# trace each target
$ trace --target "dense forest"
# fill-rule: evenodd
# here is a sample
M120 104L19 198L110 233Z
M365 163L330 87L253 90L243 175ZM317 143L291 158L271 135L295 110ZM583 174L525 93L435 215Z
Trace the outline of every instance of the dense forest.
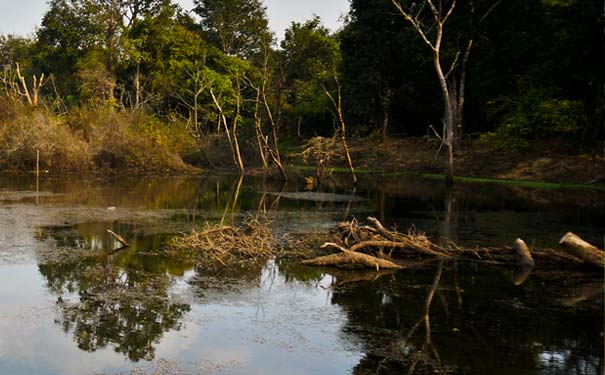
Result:
M603 152L605 131L605 28L603 2L595 0L441 0L437 1L353 0L342 30L330 32L317 17L302 23L293 22L280 40L269 30L266 10L261 0L196 0L193 10L184 10L170 0L51 0L38 29L29 37L0 35L0 168L15 170L33 170L38 154L42 168L55 172L125 169L151 173L187 169L187 162L211 167L218 163L214 154L226 155L221 164L237 167L242 173L251 166L275 169L285 176L280 147L319 135L345 141L351 139L436 136L451 149L477 139L493 148L517 152L528 148L535 140L567 139L578 152L594 155Z

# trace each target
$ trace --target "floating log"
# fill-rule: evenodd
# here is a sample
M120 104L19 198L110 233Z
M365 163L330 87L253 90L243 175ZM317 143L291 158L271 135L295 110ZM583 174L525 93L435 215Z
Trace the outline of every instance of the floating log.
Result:
M528 247L525 242L521 238L517 238L515 242L514 248L518 256L520 265L525 268L530 267L534 267L535 263Z
M107 232L113 236L122 246L123 247L127 247L131 246L129 244L123 237L109 229L107 229Z
M561 246L568 250L569 253L578 258L597 267L602 268L604 267L604 252L596 247L585 241L581 237L571 232L569 232L563 236L559 242Z

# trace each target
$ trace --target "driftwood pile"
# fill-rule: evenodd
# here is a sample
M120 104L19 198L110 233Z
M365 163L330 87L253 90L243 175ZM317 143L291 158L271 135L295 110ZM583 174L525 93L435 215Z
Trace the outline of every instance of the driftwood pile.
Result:
M325 249L336 249L337 253L318 257L303 261L304 264L318 266L331 266L348 268L403 269L410 263L410 258L415 260L422 259L428 260L449 258L462 259L501 264L506 263L513 263L520 265L522 269L531 271L535 264L534 257L525 242L521 239L517 239L513 247L493 249L485 248L461 248L452 243L447 243L443 245L435 244L425 234L413 231L404 234L393 230L386 229L376 218L368 217L369 225L360 226L356 220L338 224L336 228L336 234L333 242L325 242L321 247ZM604 252L584 241L578 236L570 232L560 240L560 244L567 252L550 250L533 253L537 257L560 263L584 263L602 271L604 267Z
M367 219L370 225L360 226L356 220L341 223L337 225L337 234L334 242L325 242L321 248L333 248L340 252L303 261L304 264L320 266L334 266L346 268L362 268L369 267L378 269L402 269L403 265L392 261L393 255L412 257L449 258L454 256L455 246L446 247L433 243L422 233L411 231L406 234L386 229L376 218L368 217Z
M230 265L242 263L246 264L255 263L262 263L275 254L277 247L276 240L272 233L268 224L254 220L250 220L239 226L223 225L219 224L213 225L206 224L206 228L196 231L189 235L174 238L169 246L169 250L176 251L184 251L192 255L195 260L207 263L217 263L225 267Z

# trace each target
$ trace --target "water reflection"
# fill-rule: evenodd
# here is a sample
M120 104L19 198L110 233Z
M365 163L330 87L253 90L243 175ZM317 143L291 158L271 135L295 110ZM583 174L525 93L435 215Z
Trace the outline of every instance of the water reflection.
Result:
M158 343L165 332L181 329L180 319L191 309L188 304L177 303L170 300L167 293L170 283L167 277L153 276L106 265L88 266L80 272L71 274L77 276L78 281L70 281L72 287L75 282L78 286L77 298L72 302L69 297L58 296L57 307L61 316L57 322L66 334L72 334L79 349L91 352L110 346L117 352L124 354L130 361L149 360L154 358L154 345ZM50 271L48 267L40 267L40 272L56 287L57 283L50 275L57 274L56 270Z
M45 244L36 253L37 266L56 309L56 325L70 337L83 352L73 356L85 362L89 354L109 347L131 362L148 361L169 352L175 361L196 363L219 354L245 362L229 373L376 374L424 373L505 374L599 374L603 372L602 312L592 308L602 295L602 288L571 279L548 279L539 273L515 277L511 272L456 264L428 265L400 272L350 272L318 269L283 260L272 260L265 265L212 269L149 251L160 248L169 237L212 221L230 223L246 215L270 215L279 235L296 229L328 228L348 217L378 216L402 229L412 224L429 234L475 244L510 244L514 238L534 233L537 245L557 240L559 231L578 228L587 239L602 236L603 200L590 196L564 195L538 193L521 188L461 186L452 191L423 180L360 181L360 189L353 191L335 181L322 192L353 195L362 198L328 202L296 199L303 185L275 186L261 179L208 176L186 179L149 179L118 181L41 179L38 208L31 212L34 196L28 193L30 179L0 181L14 190L0 190L3 218L29 211L36 237ZM132 246L114 253L118 245L105 229L122 234ZM164 348L171 339L179 350ZM15 226L3 226L7 233ZM126 371L135 366L128 362Z
M347 313L348 321L343 332L364 343L365 356L355 369L354 374L437 373L496 374L538 374L565 373L556 369L563 368L570 374L601 374L603 370L603 337L602 314L598 306L585 313L554 307L552 297L558 293L536 285L519 288L505 281L508 276L497 271L445 265L442 275L439 265L436 271L432 269L399 272L392 276L364 282L360 285L347 284L334 290L333 302L341 306ZM558 352L554 359L545 360L549 351ZM462 290L463 300L457 293L458 288Z
M55 322L61 326L64 332L73 336L78 348L92 353L110 345L116 352L124 354L130 361L149 360L154 358L154 344L158 343L165 332L181 329L180 319L191 309L188 304L175 302L168 293L174 279L169 275L183 275L192 265L182 261L155 256L141 255L140 250L161 245L164 236L148 236L135 239L131 247L115 252L116 245L113 237L96 235L102 232L103 223L66 227L47 228L44 232L45 237L54 240L59 248L69 251L78 249L88 253L76 259L58 257L55 262L39 263L39 272L46 280L48 289L57 297L56 307L60 317ZM122 232L128 227L121 225Z

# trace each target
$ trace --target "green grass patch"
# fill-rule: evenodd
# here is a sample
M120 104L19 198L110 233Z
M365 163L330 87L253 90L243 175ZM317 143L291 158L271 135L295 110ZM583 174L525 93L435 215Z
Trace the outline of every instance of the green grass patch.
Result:
M573 183L562 183L539 181L523 180L503 179L476 177L454 176L455 182L468 183L491 184L496 184L507 185L539 189L549 189L558 190L562 189L571 190L581 190L605 192L605 187L597 185L592 185ZM434 173L428 173L405 170L385 172L379 169L368 169L360 168L355 170L356 174L363 175L374 174L386 177L409 176L435 180L440 179L445 179L446 174ZM332 167L328 169L336 173L349 173L349 169L345 167ZM295 166L295 168L301 171L314 171L317 169L313 166Z

